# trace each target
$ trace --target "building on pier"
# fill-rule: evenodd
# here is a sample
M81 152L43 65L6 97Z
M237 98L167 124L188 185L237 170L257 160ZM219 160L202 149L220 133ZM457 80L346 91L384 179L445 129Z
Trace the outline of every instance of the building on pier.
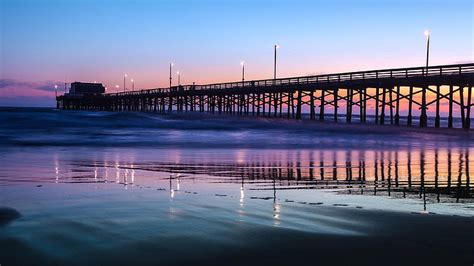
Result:
M71 86L69 94L72 95L76 95L80 96L85 95L97 95L105 93L105 87L100 83L90 83L78 82L75 82L71 83Z

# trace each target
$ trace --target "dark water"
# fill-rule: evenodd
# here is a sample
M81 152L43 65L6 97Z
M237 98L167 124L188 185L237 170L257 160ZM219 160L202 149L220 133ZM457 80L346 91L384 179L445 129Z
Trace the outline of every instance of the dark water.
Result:
M115 113L71 112L46 109L22 109L2 108L0 114L0 265L221 265L298 265L471 265L474 261L474 205L472 189L474 138L472 131L362 126L314 123L280 120L212 116L200 114L159 116L141 113ZM21 216L11 215L3 207L18 211Z

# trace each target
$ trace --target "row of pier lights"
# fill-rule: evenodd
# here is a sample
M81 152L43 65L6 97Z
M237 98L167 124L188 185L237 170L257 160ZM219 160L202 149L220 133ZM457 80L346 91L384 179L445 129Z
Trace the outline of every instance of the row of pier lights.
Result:
M277 44L276 44L274 45L273 46L274 50L273 71L273 79L277 79L277 50L281 47ZM426 52L426 68L428 71L429 61L429 55L430 37L431 33L429 30L425 30L424 33L425 36L427 41ZM240 63L241 67L241 79L243 83L245 80L245 61L241 61ZM172 67L175 65L172 61L169 65L169 86L171 89L172 85ZM177 74L178 82L177 86L181 86L180 79L180 72L178 71L175 73Z
M424 30L424 34L426 38L426 76L428 72L429 61L430 41L430 37L431 33L430 30ZM274 52L273 65L273 79L277 79L277 50L281 47L277 44L273 45ZM421 109L420 123L426 126L427 120L426 107ZM240 61L241 69L241 77L243 83L245 80L245 61ZM170 61L169 68L169 87L172 88L172 70L174 63ZM123 91L126 92L126 80L128 75L124 73L123 82ZM176 71L177 76L178 86L181 86L181 75L180 71ZM134 79L131 80L132 91L134 91ZM120 85L115 86L117 92L119 92ZM57 92L58 86L54 85L57 98ZM423 100L426 101L426 97L422 97ZM424 95L427 91L422 91ZM425 103L422 104L425 106ZM66 89L66 85L65 88Z
M124 74L123 81L123 87L125 93L126 91L126 80L128 76L127 74ZM129 81L131 82L132 90L133 92L135 87L135 82L133 78ZM120 88L120 87L121 86L117 85L115 87L117 91L118 94Z
M277 49L281 48L276 44L272 47L274 47L274 52L273 71L273 78L276 79L277 75ZM240 63L241 67L241 74L242 82L246 81L245 80L245 61L241 61ZM174 65L174 63L172 61L169 65L169 86L171 89L172 85L172 68ZM177 86L181 86L180 79L180 71L178 71L176 72L178 80Z

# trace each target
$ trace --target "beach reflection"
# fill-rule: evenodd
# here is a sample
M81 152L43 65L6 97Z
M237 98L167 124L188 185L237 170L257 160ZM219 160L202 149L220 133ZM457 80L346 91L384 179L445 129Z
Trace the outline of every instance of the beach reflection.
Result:
M5 156L6 166L0 169L1 199L4 205L20 210L27 218L17 221L8 227L25 236L35 238L34 246L42 247L45 242L57 244L57 233L45 238L41 230L49 231L53 220L55 230L66 236L60 246L71 246L87 232L93 232L97 238L80 245L86 251L109 239L124 241L120 244L146 240L153 245L179 238L176 251L194 237L199 239L191 248L201 247L214 239L219 247L226 242L252 243L264 239L270 242L280 239L283 246L296 234L302 234L303 239L314 235L316 240L324 237L318 248L324 247L334 239L338 239L334 249L357 237L351 246L358 246L361 239L389 239L387 243L398 243L397 247L405 247L407 243L416 243L406 250L413 250L422 245L429 246L436 241L441 232L443 239L467 231L472 221L474 204L471 187L472 165L470 159L473 149L447 147L434 149L388 150L237 150L221 149L211 150L193 149L176 151L167 149L153 150L122 149L118 150L83 150L74 153L58 150L35 153L12 152ZM461 234L455 241L468 249L472 236ZM286 231L289 235L275 236L276 230ZM290 246L297 246L302 240L296 239ZM3 236L0 240L5 242L11 236ZM387 246L376 242L373 247ZM438 244L455 242L441 240ZM400 238L401 233L408 237Z
M162 149L159 153L148 154L144 159L139 156L127 156L120 153L114 153L114 160L108 160L109 155L104 156L104 160L89 161L67 157L62 158L61 154L55 154L53 163L55 182L73 183L96 182L107 182L110 169L115 171L115 182L126 187L135 185L146 186L159 183L164 173L168 176L170 197L174 197L180 189L182 180L187 180L191 177L209 188L224 183L238 185L239 203L243 208L245 190L260 191L273 190L273 198L275 202L275 219L279 217L279 209L276 192L282 190L314 189L336 191L337 193L378 195L404 198L408 197L437 202L446 201L452 202L469 201L473 195L471 191L473 170L470 159L473 149L457 147L453 148L399 150L218 150L213 152L196 150L167 151Z
M230 149L204 150L200 149L182 150L165 149L155 150L125 150L91 151L92 155L85 152L71 153L56 151L46 156L42 153L11 153L5 157L6 166L0 169L0 185L32 182L77 183L115 183L128 190L131 186L143 188L154 188L168 191L171 199L182 193L190 193L190 187L199 187L214 195L220 187L226 185L234 191L237 202L243 212L247 199L260 192L266 199L273 199L275 222L280 216L279 195L278 191L301 191L320 190L340 194L380 196L394 198L408 198L431 203L473 203L472 179L474 168L470 157L474 152L474 148L447 147L435 148L367 150L363 149L357 150L326 149L322 150L274 150ZM19 158L32 162L25 165Z

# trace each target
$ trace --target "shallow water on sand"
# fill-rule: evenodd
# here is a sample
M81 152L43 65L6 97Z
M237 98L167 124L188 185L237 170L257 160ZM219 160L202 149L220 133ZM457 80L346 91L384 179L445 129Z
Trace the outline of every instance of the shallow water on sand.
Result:
M9 219L0 215L7 223L0 225L0 265L125 265L136 264L183 265L196 264L265 265L269 264L376 265L470 265L474 260L474 204L472 190L474 169L470 157L474 152L471 133L450 130L447 134L411 130L392 132L393 128L372 129L329 125L330 132L323 130L324 125L309 125L289 122L233 120L220 128L218 118L200 117L200 122L173 117L157 117L140 114L78 113L64 113L46 110L34 111L40 117L28 118L26 110L10 111L8 115L0 112L0 119L8 121L22 117L33 124L3 126L0 130L1 161L0 174L0 206L16 209L22 216ZM149 139L140 145L140 140L149 135ZM160 125L149 125L152 118Z

